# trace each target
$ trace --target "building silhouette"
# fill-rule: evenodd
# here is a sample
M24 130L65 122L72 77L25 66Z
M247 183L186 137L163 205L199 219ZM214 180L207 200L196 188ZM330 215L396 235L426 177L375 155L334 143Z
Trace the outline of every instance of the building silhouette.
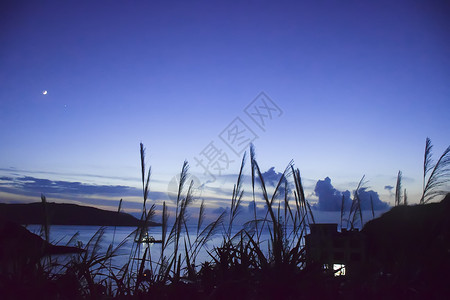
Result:
M366 246L364 234L357 230L348 230L344 229L340 232L337 231L338 224L326 223L324 224L310 224L310 234L306 235L305 243L306 251L306 266L308 269L336 275L343 275L350 276L358 273L366 259Z

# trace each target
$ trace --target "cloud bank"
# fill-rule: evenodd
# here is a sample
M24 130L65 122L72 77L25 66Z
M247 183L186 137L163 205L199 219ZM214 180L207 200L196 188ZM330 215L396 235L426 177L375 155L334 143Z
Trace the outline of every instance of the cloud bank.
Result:
M313 206L315 209L323 211L341 211L342 200L344 197L344 210L349 210L352 202L351 196L351 192L348 190L342 192L334 188L329 177L327 177L323 180L318 180L315 187L314 192L319 199L317 204ZM373 210L385 210L389 208L389 205L385 202L381 201L377 192L364 188L360 188L359 192L359 196L361 201L361 210L371 210L372 206L371 201L373 202Z
M11 190L18 190L25 193L61 194L84 195L123 196L138 196L142 194L142 191L134 187L118 185L95 185L78 182L62 181L55 181L47 179L42 179L29 176L17 177L19 178L4 177L0 178L2 182L0 185L0 191L11 192Z
M138 188L124 185L98 185L67 181L56 181L47 179L43 179L29 176L24 176L20 177L0 177L0 192L8 193L27 196L38 196L41 194L48 196L54 196L63 198L80 200L87 196L90 200L93 197L115 198L119 199L123 197L142 197L142 190ZM166 193L150 191L150 197L155 200L168 198Z
M342 192L334 188L329 177L327 177L323 180L318 180L315 187L314 191L315 195L319 198L318 202L315 206L316 209L324 211L341 211L342 197L344 197L344 208L348 208L351 204L350 191L346 190L347 191Z
M282 173L278 172L275 171L275 167L271 167L270 169L265 172L262 173L262 176L266 185L269 186L276 187L282 175Z

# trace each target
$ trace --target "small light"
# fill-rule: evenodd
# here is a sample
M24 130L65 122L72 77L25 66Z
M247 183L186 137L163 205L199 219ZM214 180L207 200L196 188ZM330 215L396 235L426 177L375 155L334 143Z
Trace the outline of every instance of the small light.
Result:
M42 91L43 96L44 95L47 95L48 91L46 90Z

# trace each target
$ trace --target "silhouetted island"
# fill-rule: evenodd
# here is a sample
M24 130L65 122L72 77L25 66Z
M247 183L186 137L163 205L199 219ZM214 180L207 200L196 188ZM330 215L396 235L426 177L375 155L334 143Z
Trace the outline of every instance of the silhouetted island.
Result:
M85 252L85 250L77 247L54 245L43 239L39 236L31 232L24 227L13 221L7 220L0 215L0 274L4 275L5 274L23 271L32 272L37 270L36 266L41 258L48 255L66 254L73 253L80 253Z
M92 207L73 204L57 203L47 203L47 212L49 224L54 225L71 225L104 226L136 226L140 224L140 220L129 214L121 212L104 210ZM25 204L0 204L0 216L20 224L42 224L44 220L44 211L42 202ZM148 226L160 226L161 224L154 222L148 222Z

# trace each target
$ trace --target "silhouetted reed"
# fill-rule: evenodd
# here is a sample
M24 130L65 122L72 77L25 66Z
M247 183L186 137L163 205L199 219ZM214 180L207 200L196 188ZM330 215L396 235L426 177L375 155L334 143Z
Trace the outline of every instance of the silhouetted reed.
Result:
M433 199L437 196L444 195L446 191L441 189L443 187L447 184L450 178L450 146L445 150L436 163L433 162L432 155L432 147L431 140L427 137L426 142L424 159L423 174L423 192L420 201L421 204L427 203Z
M139 224L127 238L115 245L116 226L114 230L112 242L104 254L100 248L105 229L101 227L84 246L80 241L77 246L85 250L72 256L62 264L50 256L39 261L32 280L66 286L71 282L70 292L72 299L96 299L170 296L193 295L197 298L216 298L217 293L231 285L236 292L241 291L240 297L252 298L291 295L302 291L313 291L316 283L323 280L330 292L330 298L339 288L335 283L319 274L311 273L306 269L305 236L309 231L308 226L316 222L311 207L306 197L299 169L295 168L293 162L289 162L270 195L265 179L257 162L254 146L250 146L250 156L243 155L236 182L231 195L229 211L220 213L215 220L205 225L205 200L200 201L195 229L187 225L188 212L196 201L193 181L189 181L189 165L186 160L181 167L176 200L173 208L174 216L172 221L169 211L169 205L164 201L162 205L160 255L154 255L151 250L151 242L147 239L149 223L155 216L156 207L149 197L149 188L151 169L146 167L145 148L141 142L140 151L142 190L142 211ZM450 161L450 146L434 165L431 158L431 142L427 138L425 152L423 193L419 203L425 203L442 193L441 187L448 182ZM353 200L346 218L345 197L341 196L340 227L352 230L363 223L360 191L364 189L365 179L363 175L353 193ZM250 159L251 185L251 199L253 206L253 217L241 226L235 224L244 200L244 179L245 165ZM113 259L128 240L137 241L132 244L127 262L122 266L114 265ZM45 219L42 224L41 234L45 240L49 241L50 218L46 209L46 199L43 194L41 198ZM402 203L402 174L399 170L396 183L395 207ZM222 240L220 245L209 250L206 245L218 231L222 231ZM63 290L53 290L53 295L47 299L70 299ZM198 256L201 251L207 252L211 260L198 262ZM375 215L372 196L370 202L373 219ZM264 214L258 213L258 204L264 206ZM403 204L407 205L406 189L403 193ZM269 240L262 240L263 232L268 232ZM76 233L67 244L73 243L77 238ZM117 213L122 209L122 198L119 202Z

